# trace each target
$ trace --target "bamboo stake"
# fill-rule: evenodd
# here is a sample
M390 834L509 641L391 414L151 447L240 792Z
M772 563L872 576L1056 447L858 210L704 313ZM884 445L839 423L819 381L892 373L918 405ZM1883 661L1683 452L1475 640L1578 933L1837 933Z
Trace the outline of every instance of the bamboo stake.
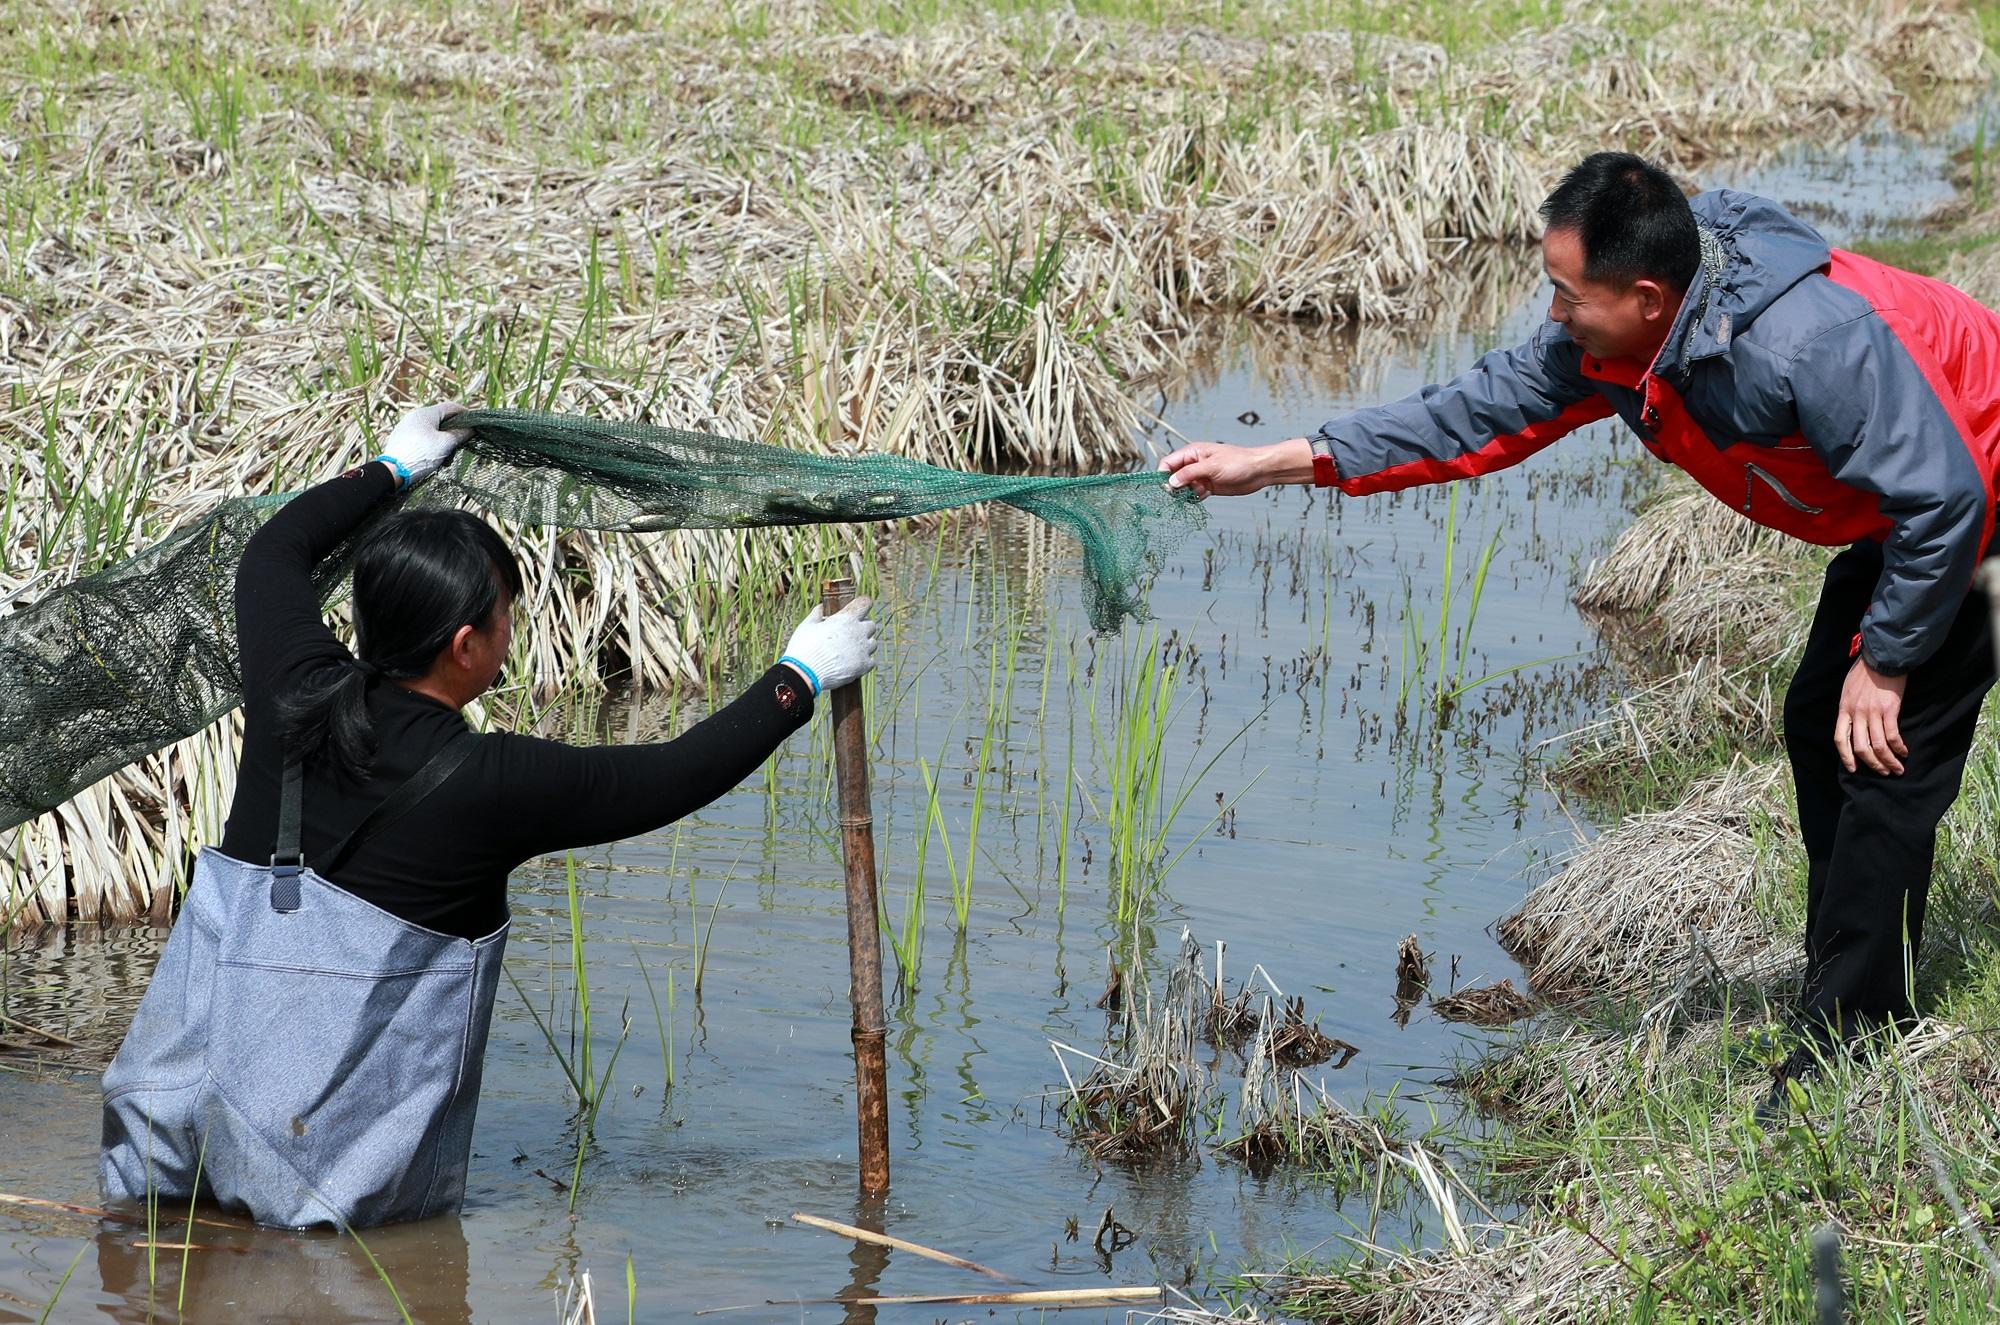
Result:
M1021 1282L1012 1276L961 1257L889 1235L803 1213L794 1213L791 1217L793 1221L840 1234L856 1240L902 1250L960 1268L970 1270L1007 1282Z
M874 851L865 722L859 681L835 689L830 693L839 801L851 970L852 1036L855 1053L860 1191L871 1197L886 1192L890 1181L887 1128L885 1038ZM828 616L843 608L854 595L853 580L843 577L824 581L824 609Z
M135 1212L121 1211L4 1193L0 1193L0 1203L10 1204L89 1218L135 1223L145 1223L147 1216ZM191 1222L200 1226L241 1231L250 1226L194 1216Z
M75 1048L81 1047L76 1042L0 1013L0 1024L14 1027L27 1032L44 1040L64 1047Z
M1032 1290L989 1293L806 1299L770 1299L765 1305L796 1305L833 1304L875 1306L886 1305L1021 1305L1052 1309L1164 1302L1164 1290L1160 1285L1087 1289Z

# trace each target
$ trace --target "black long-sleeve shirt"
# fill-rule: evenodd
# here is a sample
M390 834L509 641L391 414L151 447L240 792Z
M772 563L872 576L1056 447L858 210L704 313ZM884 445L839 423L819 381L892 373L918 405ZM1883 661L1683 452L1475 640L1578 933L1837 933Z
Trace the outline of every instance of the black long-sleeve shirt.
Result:
M369 836L340 866L334 883L396 916L444 933L473 938L493 932L508 916L508 873L531 857L610 841L657 828L706 805L752 772L813 713L812 691L789 668L776 666L730 704L674 740L651 744L582 748L510 733L483 734L465 763L418 808ZM282 759L275 700L300 678L353 657L324 622L310 575L315 563L340 543L396 485L386 465L369 464L298 495L247 542L234 587L246 726L238 782L220 850L253 865L268 863L275 844ZM357 786L324 764L304 769L302 851L309 866L467 725L456 709L386 679L370 683L366 703L378 744L369 778Z

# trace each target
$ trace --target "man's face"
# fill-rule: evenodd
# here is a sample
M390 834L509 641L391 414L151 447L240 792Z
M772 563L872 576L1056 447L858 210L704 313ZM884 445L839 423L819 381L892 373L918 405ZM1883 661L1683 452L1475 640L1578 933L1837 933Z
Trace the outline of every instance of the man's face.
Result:
M1678 309L1679 299L1657 282L1643 278L1623 287L1585 277L1586 259L1581 237L1572 229L1546 231L1541 244L1546 275L1555 288L1548 316L1564 327L1585 352L1602 360L1633 356L1649 363L1659 349Z

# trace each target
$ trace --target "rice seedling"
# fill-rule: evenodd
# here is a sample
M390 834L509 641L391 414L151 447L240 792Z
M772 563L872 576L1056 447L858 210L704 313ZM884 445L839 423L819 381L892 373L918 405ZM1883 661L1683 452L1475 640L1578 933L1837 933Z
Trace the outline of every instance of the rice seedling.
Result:
M922 812L923 826L920 830L914 891L920 898L924 891L926 875L925 870L931 833L935 830L945 856L953 912L962 933L964 928L964 917L969 913L970 897L969 873L961 873L941 806L939 774L943 771L941 754L937 774L920 755L918 762L926 799Z
M1076 763L1076 706L1073 701L1068 707L1066 726L1066 743L1057 821L1056 846L1057 912L1060 918L1066 909L1071 813L1081 788L1077 780ZM1074 645L1066 651L1067 691L1073 698L1076 692L1076 664Z
M1006 726L1010 721L1025 615L1003 598L995 611L1000 617L996 638L989 639L982 725L970 775L971 792L964 852L965 867L962 878L953 873L953 916L961 936L967 927L982 824L990 776L1006 745ZM932 787L932 809L936 809L936 795Z
M698 1007L702 994L709 947L724 895L744 852L748 850L747 844L739 853L717 888L716 894L711 903L706 926L701 925L693 872L689 875L688 888L690 929L698 933L695 950L692 989ZM675 833L678 841L679 828Z
M1098 726L1096 704L1091 705L1092 741L1107 754L1102 815L1112 847L1112 884L1115 913L1121 924L1130 924L1151 880L1150 872L1164 828L1168 794L1164 764L1166 733L1176 700L1177 666L1162 661L1157 630L1150 631L1121 657L1110 732Z
M900 923L892 923L886 889L878 893L878 918L881 932L889 941L897 966L896 998L908 998L917 991L921 964L926 910L925 869L930 837L933 827L932 803L927 803L920 815L914 882L904 901ZM926 776L927 790L931 780Z
M511 971L503 968L503 972L511 983L551 1051L570 1086L579 1101L588 1099L589 1089L585 1079L579 1076L571 1060L558 1043L552 1031Z
M1111 849L1110 887L1113 916L1121 927L1131 932L1157 886L1208 828L1229 811L1256 783L1255 777L1218 809L1170 858L1167 840L1194 790L1223 757L1263 716L1268 704L1214 750L1197 771L1198 749L1191 754L1177 781L1170 784L1166 761L1167 732L1186 699L1178 693L1179 663L1167 659L1155 629L1119 655L1111 699L1112 721L1108 735L1102 728L1095 695L1088 711L1092 742L1103 755L1104 798L1101 804L1079 783L1078 792L1104 824Z
M670 1107L675 1083L675 1046L676 1036L673 1020L676 999L673 964L669 963L665 975L667 996L664 1014L648 968L635 942L633 949L636 964L641 973L654 1009L662 1054L663 1072L663 1109Z
M628 999L626 1007L621 1010L621 1031L601 1076L591 1084L592 1088L587 1106L583 1108L577 1131L577 1151L568 1192L567 1212L573 1215L582 1189L582 1167L587 1150L594 1140L597 1119L609 1089L615 1066L631 1030Z
M89 1241L85 1241L60 1277L48 1301L37 1318L37 1325L47 1325L53 1311L76 1268L92 1245Z
M405 1325L416 1325L409 1311L389 1274L356 1230L344 1220L339 1219L340 1226L345 1235L354 1242L389 1293L398 1315Z
M1495 677L1483 677L1469 685L1464 682L1470 644L1487 577L1501 537L1498 527L1488 538L1466 580L1462 599L1456 600L1464 611L1463 620L1456 620L1454 563L1457 552L1459 487L1453 484L1448 492L1442 542L1442 560L1435 628L1427 628L1422 609L1416 605L1412 585L1406 578L1403 597L1404 621L1398 671L1397 724L1410 721L1410 700L1419 693L1426 671L1434 672L1427 708L1447 718L1460 694Z
M191 1181L188 1211L184 1228L181 1263L176 1303L176 1314L185 1319L185 1299L188 1280L188 1260L193 1244L193 1232L196 1204L201 1187L208 1136L204 1131L197 1155L197 1164Z
M574 853L566 853L564 864L565 894L569 925L573 1010L570 1026L570 1052L568 1059L577 1066L573 1079L588 1085L592 1082L592 1051L591 1014L583 919ZM593 1100L588 1093L580 1095L579 1105L588 1108Z
M629 998L620 1013L620 1033L602 1073L594 1071L594 1038L581 894L574 853L566 853L564 866L565 902L569 924L569 954L570 999L567 1047L559 1041L553 1028L557 1018L553 955L549 967L550 1009L545 1019L510 968L502 968L575 1095L582 1139L589 1139L615 1064L630 1033ZM671 1074L671 1056L666 1070ZM650 988L650 974L645 977Z

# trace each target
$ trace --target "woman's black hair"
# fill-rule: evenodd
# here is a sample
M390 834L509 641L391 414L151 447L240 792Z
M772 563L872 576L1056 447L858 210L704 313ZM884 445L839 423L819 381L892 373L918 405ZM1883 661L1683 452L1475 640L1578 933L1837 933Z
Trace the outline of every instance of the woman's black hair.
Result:
M453 510L402 510L387 517L364 537L354 557L353 598L356 633L355 661L312 672L277 706L287 751L309 764L331 758L341 775L360 782L371 766L377 745L365 702L367 689L381 678L408 679L425 674L462 625L485 629L504 589L513 598L522 592L521 574L513 553L490 526L468 512Z

